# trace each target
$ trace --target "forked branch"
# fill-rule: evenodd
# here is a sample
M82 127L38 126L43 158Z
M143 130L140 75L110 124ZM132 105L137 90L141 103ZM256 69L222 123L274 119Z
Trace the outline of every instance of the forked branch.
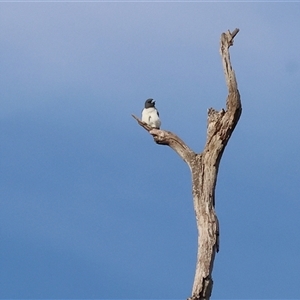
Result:
M212 273L215 254L219 249L219 223L215 211L215 189L220 160L229 139L239 119L242 110L239 92L237 86L234 70L232 69L229 52L229 47L233 45L234 38L240 29L235 29L232 33L229 31L222 33L221 38L220 52L224 69L225 79L228 89L228 94L226 104L226 110L223 109L219 111L212 108L208 109L207 139L203 152L198 154L192 151L178 136L171 132L159 129L155 129L143 122L136 116L132 115L140 125L152 135L156 143L162 145L167 145L177 152L180 156L189 166L192 174L193 200L198 232L198 250L195 277L192 292L192 296L187 299L194 300L205 300L210 298L213 284Z

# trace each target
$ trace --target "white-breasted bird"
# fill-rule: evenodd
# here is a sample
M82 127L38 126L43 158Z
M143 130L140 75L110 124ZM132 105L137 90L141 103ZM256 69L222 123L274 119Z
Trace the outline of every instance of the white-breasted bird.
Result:
M152 98L150 98L145 101L145 106L143 110L142 111L142 121L154 128L159 129L160 129L161 123L159 116L159 113L155 107L155 100L154 102Z

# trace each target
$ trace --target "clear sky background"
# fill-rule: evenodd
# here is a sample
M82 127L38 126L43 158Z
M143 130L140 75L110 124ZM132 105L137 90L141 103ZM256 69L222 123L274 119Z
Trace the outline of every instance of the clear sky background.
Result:
M191 177L187 165L168 147L156 145L149 134L138 125L130 114L139 115L147 98L155 98L162 120L162 128L177 133L195 152L201 152L205 143L207 108L213 107L219 110L225 106L227 93L219 50L220 34L229 29L241 28L231 52L232 63L236 73L243 106L243 113L224 153L220 166L216 192L216 208L220 223L220 251L215 258L213 299L300 299L300 177L300 32L300 3L189 3L53 2L43 3L1 2L0 7L0 98L1 143L0 214L0 298L95 298L184 299L191 295L197 251L197 234L191 192Z

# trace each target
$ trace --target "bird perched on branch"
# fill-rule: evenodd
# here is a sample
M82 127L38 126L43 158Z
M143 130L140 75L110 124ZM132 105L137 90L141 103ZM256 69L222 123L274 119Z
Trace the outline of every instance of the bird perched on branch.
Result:
M155 107L155 100L154 102L152 98L150 98L145 101L145 106L143 110L142 111L142 121L149 125L150 126L157 129L160 129L161 123L159 116L159 113Z

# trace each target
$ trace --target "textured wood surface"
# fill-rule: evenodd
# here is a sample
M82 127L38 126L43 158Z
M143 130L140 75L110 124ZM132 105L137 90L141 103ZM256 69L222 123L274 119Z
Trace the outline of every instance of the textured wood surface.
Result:
M211 295L213 285L212 274L213 266L215 255L219 250L219 224L215 209L215 190L220 160L229 139L240 117L242 110L241 102L234 71L231 64L229 51L229 47L233 45L234 38L240 29L235 29L232 33L229 31L221 34L220 50L228 93L226 104L226 108L219 111L212 108L208 109L207 137L205 146L203 152L197 154L192 150L176 135L169 131L158 129L154 129L132 114L139 124L153 136L154 140L157 144L169 146L187 163L191 171L192 177L192 190L194 207L198 232L198 250L195 275L192 291L192 295L187 299L192 300L209 299Z

